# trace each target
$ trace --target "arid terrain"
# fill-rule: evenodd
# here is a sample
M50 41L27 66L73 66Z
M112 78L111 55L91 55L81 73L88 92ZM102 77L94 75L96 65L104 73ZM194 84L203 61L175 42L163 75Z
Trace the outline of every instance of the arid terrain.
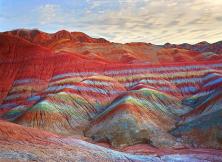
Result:
M0 161L97 161L125 161L184 162L222 162L222 42L210 43L204 41L196 44L172 44L156 45L149 43L138 42L126 43L116 43L100 38L93 38L81 32L70 32L63 30L53 33L47 33L37 30L19 29L0 33Z

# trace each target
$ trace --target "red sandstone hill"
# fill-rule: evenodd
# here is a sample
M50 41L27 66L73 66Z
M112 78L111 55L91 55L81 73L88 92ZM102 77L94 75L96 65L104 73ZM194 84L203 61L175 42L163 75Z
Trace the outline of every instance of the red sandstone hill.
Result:
M1 33L0 34L13 36L21 38L26 40L34 44L43 46L50 49L56 53L63 51L71 53L78 54L85 56L89 59L99 59L119 63L160 63L183 62L197 61L204 60L208 60L216 58L221 58L221 56L210 55L206 55L196 51L178 48L173 46L174 47L164 48L163 46L159 46L151 44L141 43L129 43L123 44L117 43L113 43L101 38L92 38L84 33L78 32L70 32L63 30L51 34L47 33L37 30L28 30L20 29L22 30L17 30Z
M15 36L20 37L34 43L46 46L51 46L56 43L60 43L66 41L78 42L91 43L107 43L108 41L102 38L97 38L99 39L93 38L92 38L84 33L80 32L69 32L65 30L62 30L51 34L40 31L36 29L34 30L19 29L17 30L10 31L8 32L3 32L6 34Z
M27 59L34 59L40 57L49 57L51 54L52 56L52 51L49 49L43 46L38 45L30 42L22 38L7 34L0 34L0 47L1 51L0 52L1 62L16 61L24 61Z

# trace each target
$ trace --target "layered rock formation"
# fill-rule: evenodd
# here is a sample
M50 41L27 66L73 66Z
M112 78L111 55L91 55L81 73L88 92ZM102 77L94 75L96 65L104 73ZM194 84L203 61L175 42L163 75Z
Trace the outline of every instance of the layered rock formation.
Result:
M2 152L0 156L3 160L15 159L44 161L51 159L58 160L95 161L94 155L98 161L169 161L181 159L192 161L222 161L221 153L222 145L222 123L221 119L222 103L221 91L222 83L222 55L218 52L212 55L208 55L200 50L184 49L168 46L166 47L143 43L129 43L125 44L113 43L100 38L92 38L83 33L62 31L52 34L45 33L37 30L17 30L8 32L0 33L0 74L1 78L0 91L0 123ZM22 150L19 150L21 144L28 146ZM56 152L51 156L53 151L60 152L59 156ZM54 149L61 145L61 149ZM41 152L46 153L43 157Z

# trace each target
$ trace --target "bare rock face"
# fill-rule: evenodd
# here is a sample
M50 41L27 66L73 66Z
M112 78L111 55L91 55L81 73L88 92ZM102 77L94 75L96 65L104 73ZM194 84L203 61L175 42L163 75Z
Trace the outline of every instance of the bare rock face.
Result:
M222 58L219 51L220 43L212 44L204 42L194 45L185 44L181 45L169 45L161 46L145 43L129 43L123 44L110 42L101 38L93 38L81 32L69 32L64 30L51 34L36 30L15 30L7 32L0 33L0 161L80 161L187 161L221 161L222 137L222 123L221 119L222 105Z

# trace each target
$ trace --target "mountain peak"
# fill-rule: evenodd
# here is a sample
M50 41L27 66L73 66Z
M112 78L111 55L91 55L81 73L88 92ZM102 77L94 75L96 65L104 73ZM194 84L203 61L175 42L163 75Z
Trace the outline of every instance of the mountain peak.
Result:
M14 30L5 32L4 33L22 38L31 42L36 43L43 45L48 45L56 41L60 40L60 42L63 40L69 40L73 42L86 43L106 43L110 42L108 41L103 38L93 38L86 34L82 32L70 32L66 30L61 30L54 33L47 33L37 29L18 29Z
M210 44L206 41L201 41L201 42L194 44L197 45L206 45Z

